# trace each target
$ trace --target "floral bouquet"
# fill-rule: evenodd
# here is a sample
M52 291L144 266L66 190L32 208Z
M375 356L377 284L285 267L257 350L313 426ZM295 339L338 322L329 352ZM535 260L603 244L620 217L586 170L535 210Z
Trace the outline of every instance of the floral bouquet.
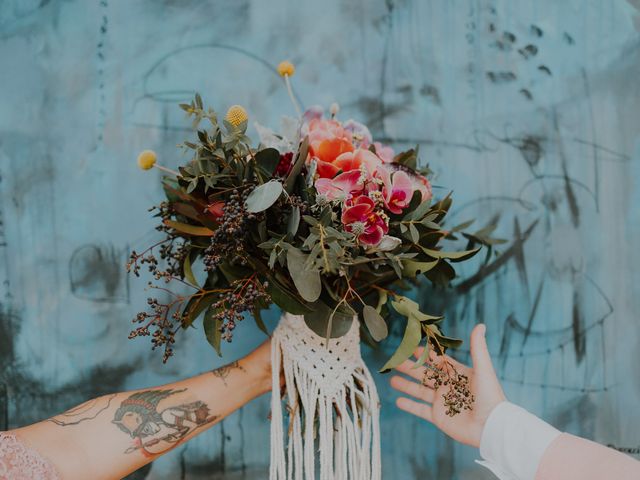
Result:
M150 285L168 293L165 283L178 282L189 292L168 294L169 301L148 298L148 310L138 314L130 337L152 336L153 348L164 348L164 362L172 355L176 334L202 317L206 338L220 355L222 341L230 341L247 313L266 332L260 313L274 304L292 316L305 320L293 329L309 327L318 344L327 348L362 322L361 334L368 343L381 342L388 334L387 320L392 310L405 319L404 335L394 354L380 369L385 372L407 359L421 343L427 347L417 364L424 364L431 349L439 355L460 341L445 336L440 327L443 318L421 311L419 304L404 294L424 278L444 287L456 276L452 263L464 261L477 253L483 238L468 235L467 250L447 251L439 245L467 226L445 229L442 224L452 203L450 195L434 201L428 169L419 166L417 148L395 154L391 147L374 141L368 127L353 120L340 121L338 105L332 105L326 118L319 107L302 112L290 90L294 66L285 61L278 67L299 116L285 119L280 133L255 124L261 143L254 147L247 135L248 115L243 106L232 106L221 120L211 108L205 108L199 94L191 103L179 105L192 120L198 137L181 145L192 157L175 172L157 164L154 152L144 151L137 160L142 169L159 168L170 174L162 178L167 199L155 208L164 238L143 252L132 252L127 268L137 275L145 264L160 283ZM446 375L453 386L448 403L451 415L471 406L465 378L452 369L432 369L436 376ZM347 384L345 392L369 390L369 406L347 401L346 410L363 408L371 413L377 400L374 387L366 387L368 372ZM272 478L285 478L273 464L281 461L272 454ZM290 401L290 406L304 396L298 392ZM283 362L296 363L296 358L283 356ZM336 352L324 362L335 362ZM344 411L337 415L344 424Z

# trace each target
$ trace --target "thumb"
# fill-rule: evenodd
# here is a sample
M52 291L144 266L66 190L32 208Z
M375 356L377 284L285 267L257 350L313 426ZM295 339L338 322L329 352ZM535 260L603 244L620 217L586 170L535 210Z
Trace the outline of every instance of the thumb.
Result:
M485 336L486 326L483 324L477 324L474 328L471 334L470 344L472 361L474 370L476 370L480 373L494 373L492 361L486 343Z

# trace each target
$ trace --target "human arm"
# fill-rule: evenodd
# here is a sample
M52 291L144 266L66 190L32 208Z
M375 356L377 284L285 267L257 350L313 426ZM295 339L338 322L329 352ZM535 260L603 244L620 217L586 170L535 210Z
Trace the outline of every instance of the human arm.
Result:
M480 463L490 469L502 480L593 480L605 478L630 479L640 478L640 462L604 446L560 432L525 410L510 403L506 399L494 370L484 337L485 325L477 325L470 336L472 368L465 366L446 356L442 359L431 356L431 360L437 368L443 361L450 362L455 369L469 378L471 392L475 398L472 410L464 410L453 417L447 416L443 398L446 386L435 388L433 382L419 383L400 376L394 376L391 380L392 387L414 398L399 397L397 404L399 408L429 421L455 440L478 448L484 460ZM397 370L420 382L424 379L425 368L413 369L414 361L405 361Z
M268 340L246 357L213 371L164 386L107 395L91 400L68 411L44 421L10 432L37 451L54 465L63 480L70 480L91 478L99 480L120 479L212 426L251 400L269 391L271 387L270 344Z

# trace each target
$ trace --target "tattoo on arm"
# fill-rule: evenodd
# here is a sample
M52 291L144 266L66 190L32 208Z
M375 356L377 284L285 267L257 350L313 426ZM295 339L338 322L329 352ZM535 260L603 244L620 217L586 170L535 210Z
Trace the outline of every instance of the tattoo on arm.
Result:
M63 413L50 418L47 421L51 422L59 426L64 427L76 425L88 420L92 420L98 417L103 412L109 408L113 400L118 394L113 394L106 397L102 397L90 400Z
M196 430L217 420L220 416L211 414L209 407L201 401L169 406L165 408L159 408L159 402L175 394L183 392L187 389L170 389L168 390L148 390L136 393L123 400L114 415L113 423L121 430L130 435L134 440L134 444L124 452L131 453L139 450L144 454L150 456L162 453L174 447L186 436Z
M213 375L223 380L224 385L227 386L226 378L230 375L231 371L235 369L239 369L246 373L246 370L241 366L237 360L227 365L225 365L217 369L212 371Z

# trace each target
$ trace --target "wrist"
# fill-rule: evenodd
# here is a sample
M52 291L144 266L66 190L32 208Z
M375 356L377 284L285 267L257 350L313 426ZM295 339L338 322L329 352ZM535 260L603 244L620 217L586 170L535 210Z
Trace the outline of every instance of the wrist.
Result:
M239 364L246 373L247 375L247 381L253 396L256 397L264 394L271 390L272 387L271 382L271 375L270 368L266 368L251 359L251 355L250 355L239 360Z

